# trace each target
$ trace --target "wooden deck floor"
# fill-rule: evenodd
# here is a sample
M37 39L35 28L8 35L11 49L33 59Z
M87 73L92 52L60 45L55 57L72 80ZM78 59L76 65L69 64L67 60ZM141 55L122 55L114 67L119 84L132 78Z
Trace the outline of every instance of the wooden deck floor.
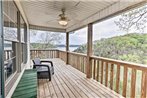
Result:
M54 64L55 69L55 73L52 78L52 81L50 82L46 79L39 80L38 83L38 98L118 98L123 97L121 96L108 88L107 88L101 84L92 79L88 79L87 80L86 75L70 66L71 65L65 65L65 64L62 60L58 59L52 59L52 60Z

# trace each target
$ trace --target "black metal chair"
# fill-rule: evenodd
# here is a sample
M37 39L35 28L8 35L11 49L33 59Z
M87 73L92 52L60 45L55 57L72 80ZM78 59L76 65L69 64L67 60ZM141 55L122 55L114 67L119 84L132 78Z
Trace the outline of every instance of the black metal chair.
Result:
M37 71L37 75L38 79L44 79L49 78L49 81L51 81L51 77L54 73L54 69L52 61L48 61L42 60L41 62L40 58L36 58L33 60L34 66L33 64L33 69L36 69ZM42 64L45 63L46 63L46 64ZM47 64L47 63L48 63L49 64Z
M13 64L12 60L8 60L8 61L5 65L4 63L5 67L5 71L7 72L7 77L9 77L13 72Z

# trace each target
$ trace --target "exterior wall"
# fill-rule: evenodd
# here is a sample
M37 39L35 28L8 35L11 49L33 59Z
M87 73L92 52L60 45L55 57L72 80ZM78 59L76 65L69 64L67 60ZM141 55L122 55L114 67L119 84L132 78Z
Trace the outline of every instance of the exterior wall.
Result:
M15 3L20 12L20 13L22 16L26 24L27 28L27 36L26 34L27 38L26 42L27 46L27 63L26 64L22 64L20 65L25 67L21 67L23 68L19 71L21 72L17 72L11 77L10 82L9 80L6 84L5 82L5 88L9 89L7 90L9 91L5 91L6 98L11 98L12 95L14 91L17 86L17 85L19 82L23 73L26 68L31 68L29 67L30 63L29 65L30 61L30 53L29 49L30 51L29 45L30 47L29 38L29 34L30 36L29 31L29 24L26 17L20 2L19 0L14 0ZM13 83L13 87L12 85Z
M20 0L14 0L14 1L16 4L19 10L23 17L23 18L25 21L27 25L28 30L27 28L28 36L27 34L28 39L27 37L27 42L28 46L27 44L28 52L28 58L27 62L28 60L27 65L28 65L29 65L30 61L30 54L29 56L30 52L30 50L29 52L30 48L29 45L30 47L30 42L28 41L30 41L29 37L30 39L29 34L30 36L29 31L29 24L26 16L21 5ZM27 66L27 67L28 67L28 66Z

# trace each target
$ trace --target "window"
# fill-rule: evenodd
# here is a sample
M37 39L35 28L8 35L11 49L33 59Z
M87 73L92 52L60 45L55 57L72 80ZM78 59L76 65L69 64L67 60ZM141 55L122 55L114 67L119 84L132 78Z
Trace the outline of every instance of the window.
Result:
M4 25L3 29L4 31L4 41L5 39L4 44L4 64L5 80L7 80L16 70L16 45L18 41L17 36L18 38L17 33L17 11L18 11L13 1L4 1L3 3L3 7L4 11L3 9Z
M24 63L25 59L25 52L27 51L24 51L25 49L24 50L25 46L24 48L25 44L24 36L25 32L25 24L24 20L22 16L20 16L20 32L21 40L20 38L21 42L21 63Z
M25 42L23 46L24 51L23 52L24 55L23 58L24 63L27 63L27 61L28 57L27 59L28 55L27 57L28 53L27 42L28 38L27 40L28 36L27 31L27 26L25 22L24 27L24 39L25 37L24 42Z
M5 41L4 44L4 48L5 52L4 57L4 68L5 76L5 80L12 74L16 71L16 55L15 51L16 45L15 47L16 43L15 42L7 41Z
M24 38L25 28L25 23L23 18L22 17L21 15L20 20L20 26L21 38L21 42L25 43L24 42Z
M3 13L4 17L3 15L4 19L4 39L6 40L17 41L17 11L18 11L13 2L11 1L12 2L4 1L3 5L4 3L3 9L4 9Z

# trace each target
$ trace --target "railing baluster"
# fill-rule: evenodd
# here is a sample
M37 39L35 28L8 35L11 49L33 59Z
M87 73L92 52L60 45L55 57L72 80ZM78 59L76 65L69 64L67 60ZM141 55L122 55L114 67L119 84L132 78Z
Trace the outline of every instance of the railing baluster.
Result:
M80 57L80 61L81 71L82 72L84 73L82 61L83 59L83 57Z
M127 75L128 69L125 65L124 67L124 71L123 80L123 91L122 95L125 97L126 97L126 93L127 85Z
M106 62L106 67L105 80L105 86L108 86L108 62Z
M135 93L136 81L136 69L132 69L131 82L131 98L135 98Z
M79 68L78 65L79 67L78 62L78 56L76 56L76 66L79 71Z
M116 92L119 93L119 89L120 77L120 64L117 65L116 80Z
M110 73L110 89L114 90L113 89L113 74L114 68L114 64L111 64Z
M99 81L99 60L97 60L97 81Z
M104 63L105 62L101 61L101 84L103 84L103 67Z
M51 58L53 58L53 54L51 50Z
M48 51L47 54L47 58L49 58L49 52L51 51Z
M55 58L55 51L53 49L53 58Z
M35 50L34 53L34 58L36 58L36 54L37 55Z
M146 92L147 88L147 72L145 71L142 72L142 76L141 89L141 98L146 98L146 96L147 90Z
M52 58L54 58L54 51L52 51Z
M78 63L78 68L81 72L81 67L80 69L81 65L80 62L80 58L79 56L77 61Z
M93 66L93 78L95 79L96 66L96 60L93 59L94 63L93 64L94 68Z
M84 73L86 74L87 61L87 57L82 57L84 58L83 62L84 62L83 66L84 64Z

